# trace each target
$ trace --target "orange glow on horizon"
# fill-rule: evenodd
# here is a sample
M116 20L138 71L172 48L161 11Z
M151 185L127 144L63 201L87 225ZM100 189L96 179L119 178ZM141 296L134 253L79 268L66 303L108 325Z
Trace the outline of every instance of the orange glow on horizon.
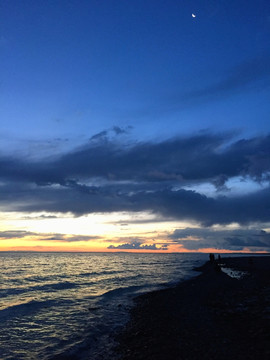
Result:
M198 224L192 224L181 222L155 222L152 214L145 213L135 214L128 213L96 214L74 218L70 215L56 214L58 216L53 216L49 213L34 213L27 217L21 213L0 213L1 220L0 235L0 251L25 251L48 252L101 252L114 253L118 252L141 253L244 253L258 253L267 254L267 251L253 251L248 248L239 251L224 249L210 248L187 249L184 244L178 244L171 240L170 235L176 229L183 229L189 227L199 228ZM133 243L143 244L141 248L133 248L129 249L121 248L122 244L131 244ZM148 249L142 248L146 245L151 246L155 245L158 249ZM226 227L232 229L238 228L238 224L232 224ZM109 245L114 245L114 248L109 249ZM160 249L167 244L167 249ZM197 244L201 240L196 239Z
M154 254L163 253L202 253L229 254L238 253L247 254L251 253L258 254L270 254L266 251L251 251L250 249L246 249L239 251L223 249L218 249L212 248L192 250L183 248L179 249L179 247L171 247L167 250L158 250L136 249L109 249L105 247L97 246L99 247L80 246L76 246L68 247L56 245L52 246L44 246L40 245L32 246L19 245L15 246L11 245L12 246L0 246L0 252L14 251L45 252L95 252L118 253L156 253Z

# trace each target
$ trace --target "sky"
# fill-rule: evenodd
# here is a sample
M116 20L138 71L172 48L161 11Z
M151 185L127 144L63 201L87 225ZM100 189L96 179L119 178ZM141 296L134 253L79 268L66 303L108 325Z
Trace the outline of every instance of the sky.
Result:
M268 0L143 0L100 0L82 1L1 0L0 8L0 250L51 251L220 252L270 252L270 243L270 4Z

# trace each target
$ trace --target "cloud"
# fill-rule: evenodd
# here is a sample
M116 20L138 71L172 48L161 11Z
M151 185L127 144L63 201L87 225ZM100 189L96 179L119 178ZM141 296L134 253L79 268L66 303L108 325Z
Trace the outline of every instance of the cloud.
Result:
M27 216L21 217L25 220L40 220L55 219L59 218L59 216L54 215L50 215L40 214L42 215L34 216Z
M270 77L270 70L269 66L270 60L270 56L268 53L264 53L243 62L228 71L227 76L215 84L207 85L199 89L190 91L171 98L171 103L177 101L179 104L184 105L191 102L194 107L194 100L198 100L210 98L218 98L218 97L234 93L240 90L246 89L250 89L264 88L269 86L269 82L266 82L265 79Z
M114 126L112 129L116 135L127 134L129 131L130 130L132 129L132 126L128 126L127 128L121 128L118 126Z
M209 226L215 224L228 224L232 222L237 222L241 224L246 224L256 222L270 222L270 215L268 209L270 201L270 188L255 193L234 197L228 197L222 196L215 198L210 198L194 191L166 189L151 191L120 192L118 188L108 186L97 188L88 192L79 190L76 188L67 188L47 186L45 187L26 187L22 186L18 187L8 185L2 192L0 202L2 209L9 209L9 211L36 212L46 211L51 213L55 212L65 213L70 212L77 216L89 213L106 213L118 211L126 211L133 212L148 211L164 218L193 221L198 222L205 226Z
M102 131L94 135L90 138L90 142L92 140L98 140L103 138L107 136L108 132L109 131L105 130L103 131Z
M111 245L106 248L110 249L133 250L167 250L168 246L166 245L165 244L160 247L157 247L156 244L149 244L151 245L146 244L142 244L139 242L133 241L135 242L121 244L116 246L112 245Z
M119 211L137 212L148 211L159 218L183 220L198 222L205 226L235 222L242 224L270 221L269 205L270 201L270 188L266 186L252 193L246 193L239 196L217 192L226 187L229 179L236 177L244 179L252 179L258 183L270 181L270 135L248 139L243 139L233 142L229 135L206 133L187 137L177 137L159 142L124 143L112 140L91 142L79 148L52 159L33 161L26 161L17 157L0 156L0 207L4 210L29 212L72 213L76 216L98 212L105 213ZM215 185L217 191L214 197L206 196L196 190L196 185L210 183ZM186 190L191 184L194 190Z
M269 153L270 135L248 139L243 139L228 145L231 140L228 134L210 134L196 135L188 137L177 137L160 142L143 142L131 144L111 141L90 143L78 149L65 154L55 160L47 161L26 161L22 159L11 157L0 157L0 164L1 178L19 181L29 181L38 184L49 184L56 183L62 185L75 183L77 179L83 178L87 179L92 178L121 181L121 180L146 182L150 183L163 182L199 182L209 180L217 183L221 179L225 180L234 176L251 176L259 180L270 171L270 158Z
M236 95L245 91L260 91L269 88L270 84L269 80L270 74L269 64L270 62L270 55L268 51L267 53L258 54L254 57L241 62L236 66L230 67L226 69L221 69L221 75L217 81L207 82L204 84L200 83L199 87L193 84L193 79L190 79L189 83L190 85L183 91L183 83L179 88L168 94L167 90L156 99L154 103L151 103L140 109L133 109L131 113L126 113L125 117L135 118L133 117L142 118L153 116L158 117L162 114L163 115L178 112L184 109L189 108L194 109L194 106L203 104L207 101L214 101L224 97ZM194 74L192 78L196 78L196 74ZM212 72L212 68L208 71Z
M112 137L113 135L118 136L124 134L128 134L128 133L132 128L132 126L129 126L125 128L117 126L113 126L112 128L102 131L94 135L90 138L90 142L91 141L109 140L110 136Z
M113 221L113 224L118 224L122 226L128 226L134 224L147 224L156 223L167 222L171 220L175 220L172 218L165 218L161 216L156 216L149 218L145 218L145 214L144 213L144 217L140 217L136 218L136 216L131 216L133 217L127 220L123 220Z
M240 251L247 248L265 251L270 251L270 233L256 228L247 228L231 230L218 230L210 228L187 228L183 229L177 229L168 237L177 244L181 244L186 250L197 250L207 248L215 248L218 250L222 249L236 251Z
M78 235L73 235L54 233L40 233L32 232L21 230L6 230L8 231L4 231L0 232L0 240L18 239L22 239L27 237L31 237L36 240L41 241L47 241L68 242L74 242L87 241L98 240L102 238L98 236Z
M102 238L98 236L79 235L73 235L61 234L55 233L57 234L43 234L43 237L38 240L47 241L74 242L79 242L84 241L86 242L94 240L99 240Z
M24 237L35 235L35 233L27 231L19 230L10 230L6 231L1 231L0 234L0 240L16 239L21 238L26 238Z

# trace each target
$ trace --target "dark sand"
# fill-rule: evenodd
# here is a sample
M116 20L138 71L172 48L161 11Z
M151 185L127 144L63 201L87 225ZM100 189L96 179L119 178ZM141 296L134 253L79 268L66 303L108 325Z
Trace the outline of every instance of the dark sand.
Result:
M229 258L222 259L221 262L224 266L249 272L240 280L230 277L223 272L216 270L215 265L209 262L199 269L202 273L197 277L182 283L174 288L153 292L136 298L136 305L131 312L131 319L122 333L117 336L119 343L117 350L122 360L150 360L189 359L208 360L215 359L224 360L251 359L270 360L270 256L254 256L251 261L249 257Z

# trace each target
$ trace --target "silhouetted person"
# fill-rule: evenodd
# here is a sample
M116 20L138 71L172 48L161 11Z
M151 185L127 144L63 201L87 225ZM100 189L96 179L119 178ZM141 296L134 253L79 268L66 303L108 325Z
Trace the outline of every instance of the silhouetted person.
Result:
M214 262L215 261L215 257L213 253L210 253L209 256L210 262Z

